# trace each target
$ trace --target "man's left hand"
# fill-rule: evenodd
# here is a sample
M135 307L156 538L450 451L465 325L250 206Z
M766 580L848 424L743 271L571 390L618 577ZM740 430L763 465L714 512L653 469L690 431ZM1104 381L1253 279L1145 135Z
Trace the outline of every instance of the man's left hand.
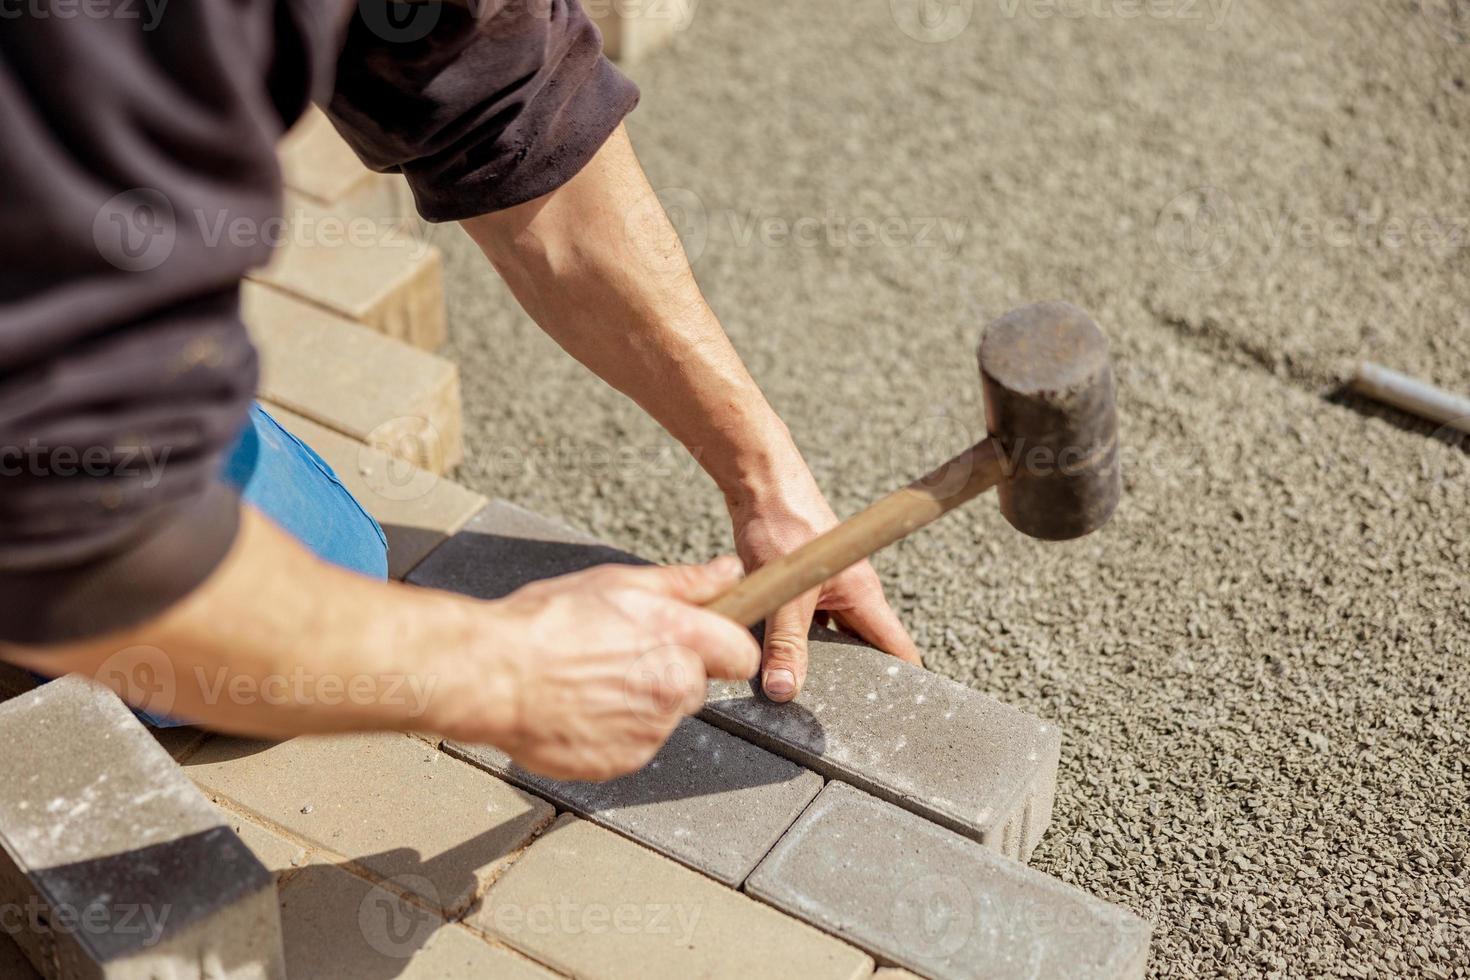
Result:
M800 692L806 679L808 630L817 612L828 613L840 627L898 658L922 667L922 660L914 642L890 606L874 569L865 559L780 609L766 621L761 674L762 687L768 698L776 702L792 701ZM794 492L788 490L777 501L756 503L733 502L729 505L737 551L749 572L792 551L839 523L814 481Z

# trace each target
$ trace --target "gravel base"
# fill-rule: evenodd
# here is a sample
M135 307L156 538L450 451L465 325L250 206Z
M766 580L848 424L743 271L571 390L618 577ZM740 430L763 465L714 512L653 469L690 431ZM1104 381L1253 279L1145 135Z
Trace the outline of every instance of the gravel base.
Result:
M700 3L689 31L635 72L645 96L629 125L651 177L676 215L708 298L801 444L839 513L849 513L984 431L972 348L986 320L1031 299L1065 298L1091 309L1115 343L1128 470L1127 497L1113 525L1083 542L1049 546L1020 538L982 502L880 556L876 565L934 669L1061 724L1066 733L1055 821L1033 864L1154 921L1153 976L1465 976L1470 957L1469 704L1470 700L1470 449L1428 426L1336 393L1354 357L1372 357L1462 391L1470 388L1469 29L1446 0L1165 0L1130 20L1131 3L1088 0L1082 17L1045 16L1049 3L1000 0L934 6L971 16L949 41L915 41L909 1ZM698 560L729 548L726 520L715 488L638 410L560 353L516 308L457 230L435 230L448 252L452 353L464 365L467 460L460 479L662 561Z

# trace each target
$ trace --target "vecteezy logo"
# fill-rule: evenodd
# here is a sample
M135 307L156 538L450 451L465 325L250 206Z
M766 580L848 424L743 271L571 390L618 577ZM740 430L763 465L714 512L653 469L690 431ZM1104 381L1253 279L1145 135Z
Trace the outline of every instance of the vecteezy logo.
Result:
M420 499L434 489L440 479L435 474L446 467L444 442L435 426L427 419L417 416L404 416L388 420L375 427L358 451L358 472L372 492L383 499L400 502Z
M409 43L423 40L437 25L444 4L435 0L359 0L358 7L360 18L369 31L382 40L392 43ZM477 7L473 2L470 6L472 11Z
M399 875L374 886L359 903L358 923L361 934L371 948L385 957L406 960L425 944L441 923L439 917L419 905L404 898L401 894L413 894L436 906L440 904L438 891L431 881L419 875Z
M706 249L709 233L709 215L703 201L694 191L679 186L657 190L654 197L646 199L633 207L624 217L625 238L650 266L650 272L675 273L683 271L686 257L688 265L696 262ZM684 258L680 257L677 250L667 252L657 246L665 224L672 225L683 246Z
M104 259L120 270L131 272L147 271L158 267L171 255L178 237L174 210L170 201L162 192L151 188L135 188L117 194L102 205L94 217L93 236L95 246Z
M167 715L174 706L177 688L173 665L163 651L155 647L140 645L121 649L107 658L93 674L95 680L114 691L131 705L156 715Z
M635 661L625 676L624 696L631 713L641 721L656 728L666 730L671 727L671 719L683 712L686 698L694 679L689 662L692 652L677 646L667 646L650 650Z
M891 912L893 935L926 958L943 960L960 951L973 936L976 922L974 897L963 881L954 875L932 874L914 880L905 885L895 897Z
M926 43L941 43L954 39L967 27L973 15L974 0L889 0L892 19L903 33L914 40Z
M1231 260L1238 245L1241 232L1241 220L1239 210L1232 198L1222 190L1209 186L1202 186L1178 195L1161 210L1156 220L1155 241L1163 256L1173 264L1188 271L1203 272L1219 268Z

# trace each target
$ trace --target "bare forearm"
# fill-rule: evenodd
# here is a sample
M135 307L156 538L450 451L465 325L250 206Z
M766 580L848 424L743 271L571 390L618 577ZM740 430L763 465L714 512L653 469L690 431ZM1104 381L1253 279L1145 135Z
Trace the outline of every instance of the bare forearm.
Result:
M732 501L777 490L784 480L809 477L789 434L749 374L699 290L677 237L637 162L624 131L620 128L581 173L555 193L526 205L465 221L464 225L512 289L522 306L564 349L643 408L691 451Z
M252 509L245 507L237 540L228 558L197 591L159 617L137 627L86 642L44 649L7 648L0 651L8 661L50 675L76 672L95 677L146 709L235 734L275 737L337 731L434 727L435 694L453 680L444 672L465 669L443 655L465 646L468 602L448 594L371 580L324 563Z

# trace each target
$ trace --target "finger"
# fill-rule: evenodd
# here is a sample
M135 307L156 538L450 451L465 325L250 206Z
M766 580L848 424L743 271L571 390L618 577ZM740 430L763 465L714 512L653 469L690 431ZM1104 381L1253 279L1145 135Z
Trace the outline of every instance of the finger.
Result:
M668 623L667 634L671 641L691 651L698 656L708 677L733 680L745 680L754 676L760 665L760 650L749 630L725 617L696 606L680 605L667 611Z
M783 607L766 620L762 666L762 689L770 700L778 702L790 701L798 696L805 679L807 670L807 638L817 599L816 593L812 592Z
M875 590L871 597L866 597L849 608L834 612L842 625L850 632L862 638L882 651L917 666L923 667L922 657L910 635L879 590Z
M633 566L619 568L616 573L623 584L700 605L717 598L736 584L743 575L743 567L738 557L727 555L701 565L653 566L641 567Z

